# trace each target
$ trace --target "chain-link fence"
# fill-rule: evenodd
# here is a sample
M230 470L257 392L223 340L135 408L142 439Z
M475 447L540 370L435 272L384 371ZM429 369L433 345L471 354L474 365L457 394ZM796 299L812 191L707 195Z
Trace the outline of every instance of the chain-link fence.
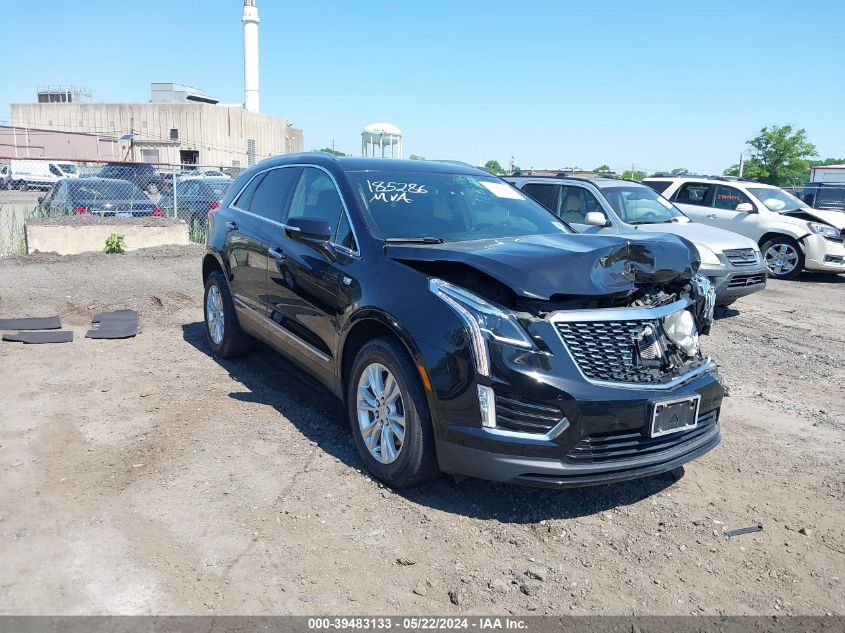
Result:
M193 165L169 165L165 164L82 162L42 159L12 159L0 165L0 254L20 251L19 241L25 219L80 215L127 218L146 217L179 218L187 223L191 240L201 242L205 240L208 213L217 207L241 168Z
M845 183L835 183L811 182L804 186L799 197L807 204L812 207L819 209L829 209L841 211L845 211Z

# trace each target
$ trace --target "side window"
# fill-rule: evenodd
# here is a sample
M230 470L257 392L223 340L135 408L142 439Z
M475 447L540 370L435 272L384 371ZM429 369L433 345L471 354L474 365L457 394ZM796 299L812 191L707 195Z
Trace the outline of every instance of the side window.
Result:
M288 218L303 217L319 218L328 222L333 234L343 207L339 194L331 178L323 171L315 168L305 167L293 195L288 214Z
M642 183L648 186L655 191L662 194L672 183L668 181L645 181Z
M527 183L522 190L533 199L545 207L550 210L554 210L556 194L556 184Z
M281 222L284 214L284 206L288 199L299 172L297 168L280 168L270 170L258 185L249 206L249 211L274 222Z
M51 174L61 177L63 174L55 165L51 164L49 166L49 170Z
M678 191L675 197L674 201L683 204L704 205L709 191L712 185L705 183L685 183Z
M750 203L749 198L743 193L735 188L722 185L718 185L715 190L715 194L713 198L713 207L720 209L731 210L735 210L738 205L742 203Z
M266 175L266 173L262 173L252 179L243 191L238 196L234 202L233 206L246 211L250 211L250 206L256 190L258 186Z
M346 213L341 211L336 232L332 241L336 244L344 247L352 251L356 251L357 247L350 223Z
M554 209L557 215L567 223L584 224L586 215L589 212L598 211L603 213L602 208L593 194L582 187L572 186L561 186L561 195L556 209Z

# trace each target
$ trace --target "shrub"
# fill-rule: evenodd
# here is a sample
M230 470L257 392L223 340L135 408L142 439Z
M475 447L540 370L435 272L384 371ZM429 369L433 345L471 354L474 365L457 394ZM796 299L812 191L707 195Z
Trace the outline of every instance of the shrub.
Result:
M125 252L124 235L113 233L106 239L104 251L108 254L120 254Z

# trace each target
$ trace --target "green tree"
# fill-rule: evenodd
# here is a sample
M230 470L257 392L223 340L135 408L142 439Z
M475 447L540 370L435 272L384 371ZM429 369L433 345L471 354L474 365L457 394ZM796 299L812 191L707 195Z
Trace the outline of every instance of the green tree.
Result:
M845 164L845 158L827 158L822 160L813 160L809 161L809 166L812 167L831 165L840 165Z
M503 174L504 170L499 162L495 160L488 160L484 165L484 169L489 172L496 175Z
M327 153L336 156L347 156L344 152L327 147L326 147L319 150L315 150L323 153Z
M608 164L603 164L592 170L596 173L608 173L612 171Z
M426 160L424 156L417 155L415 154L411 154L409 157L410 160Z
M816 147L809 142L804 129L794 130L791 125L777 126L763 127L757 136L747 141L749 157L744 166L743 176L770 184L783 186L805 181L811 158L817 155ZM734 165L724 171L725 175L738 175L738 165Z
M647 176L646 172L638 170L633 171L631 170L625 170L622 174L621 178L625 179L637 181L639 182Z
M673 175L683 175L691 173L685 168L673 168L670 173Z

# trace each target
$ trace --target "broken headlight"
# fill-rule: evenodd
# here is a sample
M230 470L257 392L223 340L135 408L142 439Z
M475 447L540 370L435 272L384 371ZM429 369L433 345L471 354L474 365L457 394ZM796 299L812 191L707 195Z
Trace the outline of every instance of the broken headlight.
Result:
M690 357L695 356L699 350L699 337L694 318L692 314L689 310L681 310L668 315L663 320L663 329L668 339L687 354Z
M534 348L534 344L517 321L514 316L466 290L439 279L431 279L429 283L430 290L447 304L464 323L469 331L476 369L481 375L490 376L489 354L485 339L493 339L499 342L522 348Z
M840 231L834 227L826 224L812 222L808 222L807 225L809 229L814 233L822 235L827 238L833 238L835 239L840 237Z

